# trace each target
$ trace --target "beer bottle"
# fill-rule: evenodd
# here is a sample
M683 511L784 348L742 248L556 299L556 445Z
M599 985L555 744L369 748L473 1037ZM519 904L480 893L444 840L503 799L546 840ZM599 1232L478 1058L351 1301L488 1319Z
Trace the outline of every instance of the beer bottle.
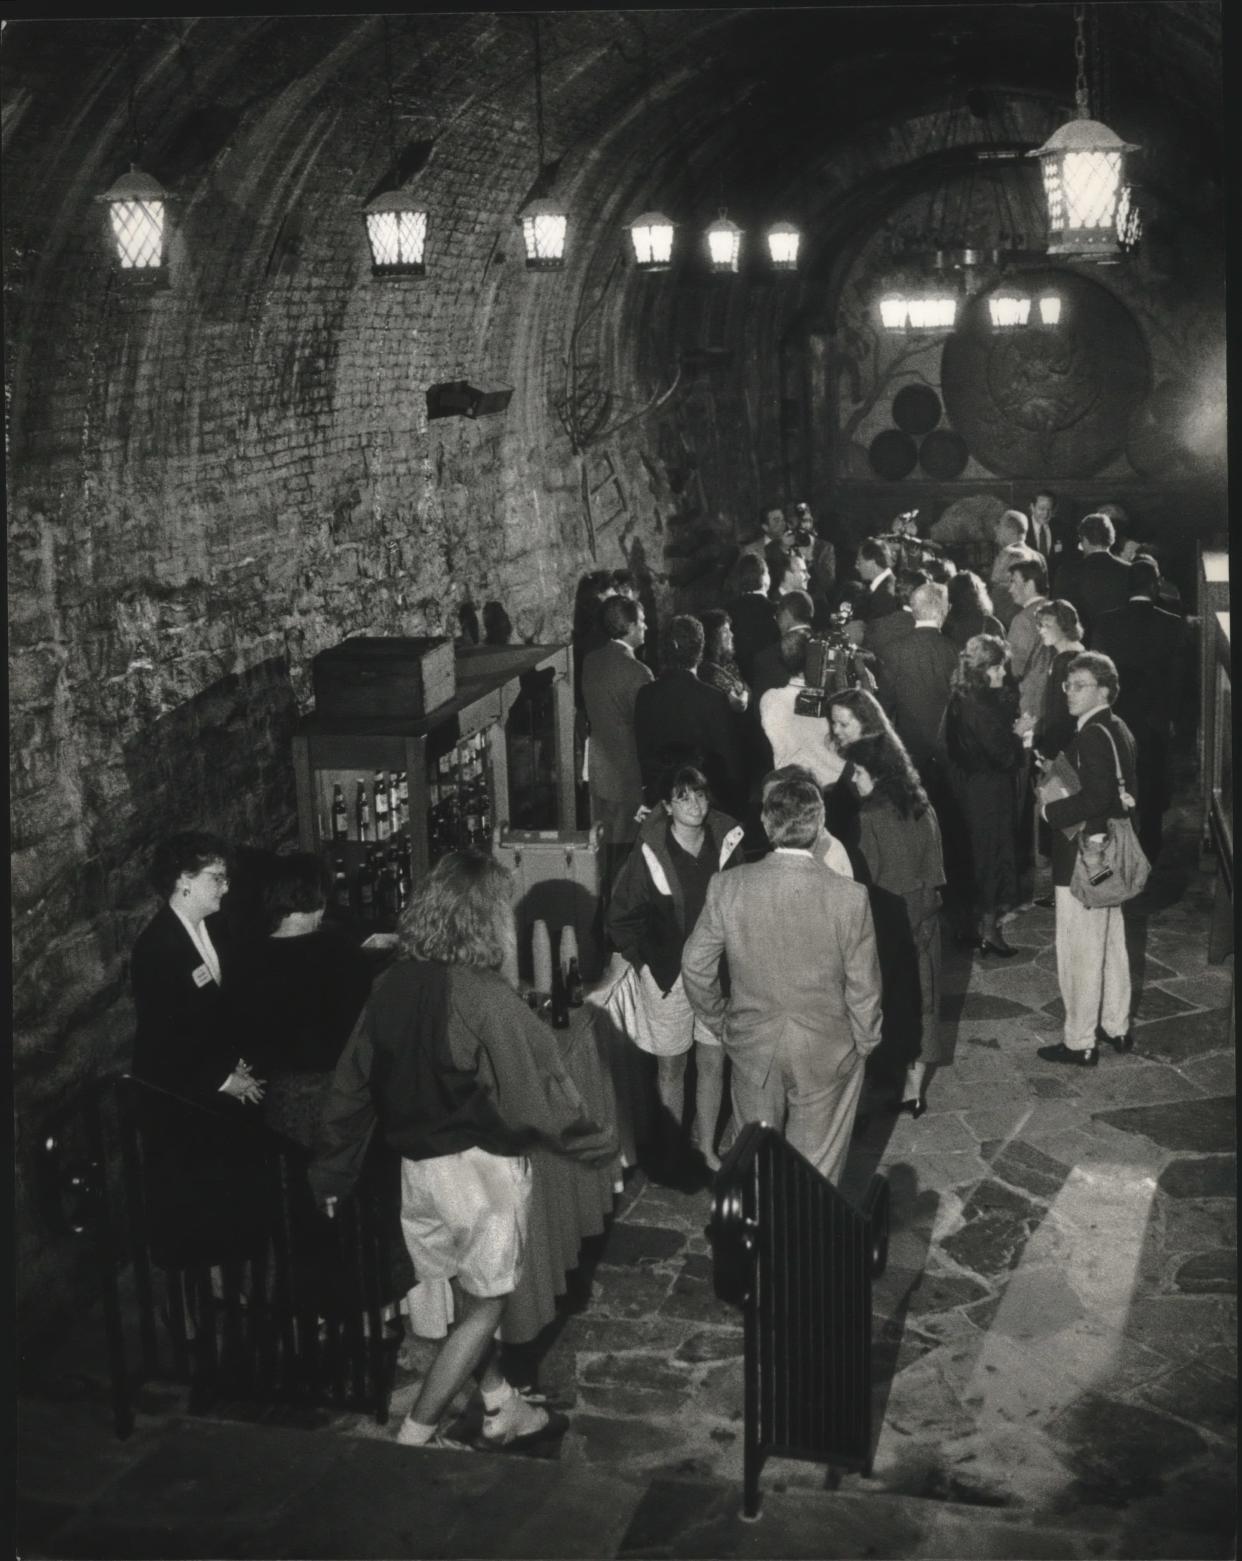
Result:
M570 1023L568 994L565 978L558 959L552 962L551 981L551 1005L550 1014L552 1027L556 1029L567 1029Z
M570 958L565 979L568 1006L572 1008L584 1006L584 989L577 956L575 955Z
M376 875L373 851L368 851L358 874L358 887L359 913L362 920L369 922L374 920L376 912Z
M356 785L356 797L355 806L357 830L357 837L360 842L368 842L371 837L371 820L370 803L366 783L363 778L358 778Z
M376 770L374 778L374 815L375 837L378 842L383 842L388 838L390 830L388 785L384 771Z
M335 840L346 840L349 834L347 808L341 783L335 783L333 790L332 817L332 835Z
M340 909L346 912L351 910L351 896L349 879L345 864L344 858L338 855L333 858L333 902Z

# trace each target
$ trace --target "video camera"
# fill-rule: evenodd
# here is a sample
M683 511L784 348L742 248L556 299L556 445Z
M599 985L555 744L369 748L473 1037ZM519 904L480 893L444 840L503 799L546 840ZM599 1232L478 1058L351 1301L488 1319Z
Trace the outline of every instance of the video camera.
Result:
M826 633L808 638L806 650L805 686L795 697L795 714L824 718L831 698L843 689L862 685L860 652L847 635L846 626L852 615L852 606L847 602L836 609Z

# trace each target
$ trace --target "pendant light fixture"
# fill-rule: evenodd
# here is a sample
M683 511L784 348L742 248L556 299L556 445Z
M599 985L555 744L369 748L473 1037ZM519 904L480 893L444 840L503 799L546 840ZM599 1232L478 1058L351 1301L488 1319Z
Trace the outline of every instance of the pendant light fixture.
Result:
M722 207L716 221L709 225L705 233L711 271L715 274L736 274L739 266L742 229L730 221Z
M399 276L420 277L426 274L426 247L428 235L428 212L424 202L399 184L369 199L364 208L364 219L372 260L372 275L379 277ZM398 157L389 24L388 15L382 16L389 142L393 179L399 179L400 166Z
M988 306L991 323L995 329L1007 330L1025 326L1030 316L1031 300L1030 296L1007 283L988 297Z
M1139 148L1121 139L1108 127L1090 118L1086 75L1085 6L1075 6L1076 117L1056 131L1035 153L1041 164L1049 223L1048 255L1116 259L1122 250L1117 226L1124 179L1124 155Z
M661 272L670 269L675 224L658 210L643 212L628 225L636 268L643 272Z
M131 165L129 172L121 176L99 199L108 205L110 230L117 259L121 269L152 272L162 269L166 265L165 226L167 192L152 176Z
M519 213L523 234L527 270L551 271L563 269L568 226L568 219L564 204L549 195L556 167L547 163L545 156L542 65L542 43L539 17L531 17L534 57L535 115L538 165L537 194L526 202Z
M800 230L790 222L780 220L769 228L766 236L773 269L782 272L796 272L801 238Z
M1057 326L1060 322L1063 305L1063 301L1060 295L1055 293L1041 295L1038 299L1038 309L1041 325L1048 327Z

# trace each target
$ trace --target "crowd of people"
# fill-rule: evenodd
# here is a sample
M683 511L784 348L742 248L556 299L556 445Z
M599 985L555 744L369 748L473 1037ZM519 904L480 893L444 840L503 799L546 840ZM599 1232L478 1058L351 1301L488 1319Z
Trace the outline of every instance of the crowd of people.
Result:
M592 997L652 1063L660 1126L652 1172L672 1182L718 1168L731 1136L746 1121L769 1121L830 1180L839 1180L867 1079L877 1107L921 1115L934 1071L953 1062L952 1028L939 1022L944 933L984 960L1011 957L1006 929L1032 905L1039 859L1049 857L1065 1033L1039 1053L1048 1062L1096 1066L1102 1045L1131 1050L1130 980L1121 907L1085 905L1072 891L1081 848L1133 813L1146 854L1154 860L1169 794L1169 740L1186 637L1151 556L1117 557L1110 515L1088 514L1049 584L1051 506L1046 495L996 521L988 581L912 531L864 538L848 573L833 540L817 537L806 507L767 510L759 537L739 555L722 605L664 625L656 671L644 661L648 617L628 573L587 576L578 594L575 667L588 812L605 836L603 915L612 959ZM223 1154L210 1126L258 1117L304 1155L314 1207L332 1217L375 1134L401 1162L400 1226L417 1278L452 1283L455 1319L398 1434L404 1444L450 1446L448 1407L474 1374L484 1401L482 1445L504 1446L556 1430L559 1419L504 1380L494 1358L495 1329L524 1262L532 1146L598 1166L619 1153L614 1126L589 1119L549 1032L510 983L516 936L509 874L482 852L451 852L416 886L395 937L397 960L375 980L375 961L324 919L329 894L322 861L303 852L269 857L226 904L235 855L216 835L189 831L161 844L151 874L162 905L133 948L134 1074L145 1084L148 1212L152 1251L163 1266L247 1257L262 1240L251 1187L264 1140L240 1132Z
M1123 512L1110 505L1081 518L1073 542L1055 519L1055 497L1038 493L1028 513L1008 508L980 533L919 538L913 515L858 544L849 572L834 539L817 536L807 507L766 509L755 541L740 549L720 606L666 624L655 669L644 661L647 622L631 579L587 575L579 588L580 727L591 820L605 831L607 928L618 957L610 1001L636 1045L656 1058L666 1140L656 1171L674 1180L700 1160L715 1169L735 1127L761 1113L833 1179L841 1166L866 1058L877 1099L918 1116L934 1071L952 1061L952 1044L938 1020L942 930L984 961L1016 954L1006 930L1034 906L1039 865L1050 866L1059 976L1067 1013L1063 1040L1040 1051L1048 1061L1093 1066L1101 1044L1132 1047L1121 910L1080 906L1068 889L1080 838L1093 840L1132 811L1147 858L1155 860L1170 792L1170 737L1188 639L1154 557L1117 543ZM721 1064L727 1058L732 1112L722 1111ZM1079 778L1072 797L1050 778L1067 770ZM690 1109L684 1085L691 1057L698 1082Z

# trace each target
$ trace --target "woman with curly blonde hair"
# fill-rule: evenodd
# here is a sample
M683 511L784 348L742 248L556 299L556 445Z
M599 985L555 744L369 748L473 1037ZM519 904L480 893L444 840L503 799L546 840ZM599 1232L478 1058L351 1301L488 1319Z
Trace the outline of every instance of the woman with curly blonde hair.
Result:
M338 1065L322 1116L310 1177L313 1192L327 1214L352 1188L373 1126L401 1157L401 1225L419 1282L451 1281L457 1317L397 1435L402 1445L454 1445L439 1426L457 1392L477 1370L484 1404L483 1445L496 1447L527 1441L565 1427L507 1383L496 1366L491 1344L506 1302L521 1277L531 1190L529 1150L537 1144L590 1164L606 1164L617 1155L616 1133L589 1120L552 1037L502 973L515 940L509 873L488 856L471 851L448 853L416 888L399 927L402 957L378 982Z

